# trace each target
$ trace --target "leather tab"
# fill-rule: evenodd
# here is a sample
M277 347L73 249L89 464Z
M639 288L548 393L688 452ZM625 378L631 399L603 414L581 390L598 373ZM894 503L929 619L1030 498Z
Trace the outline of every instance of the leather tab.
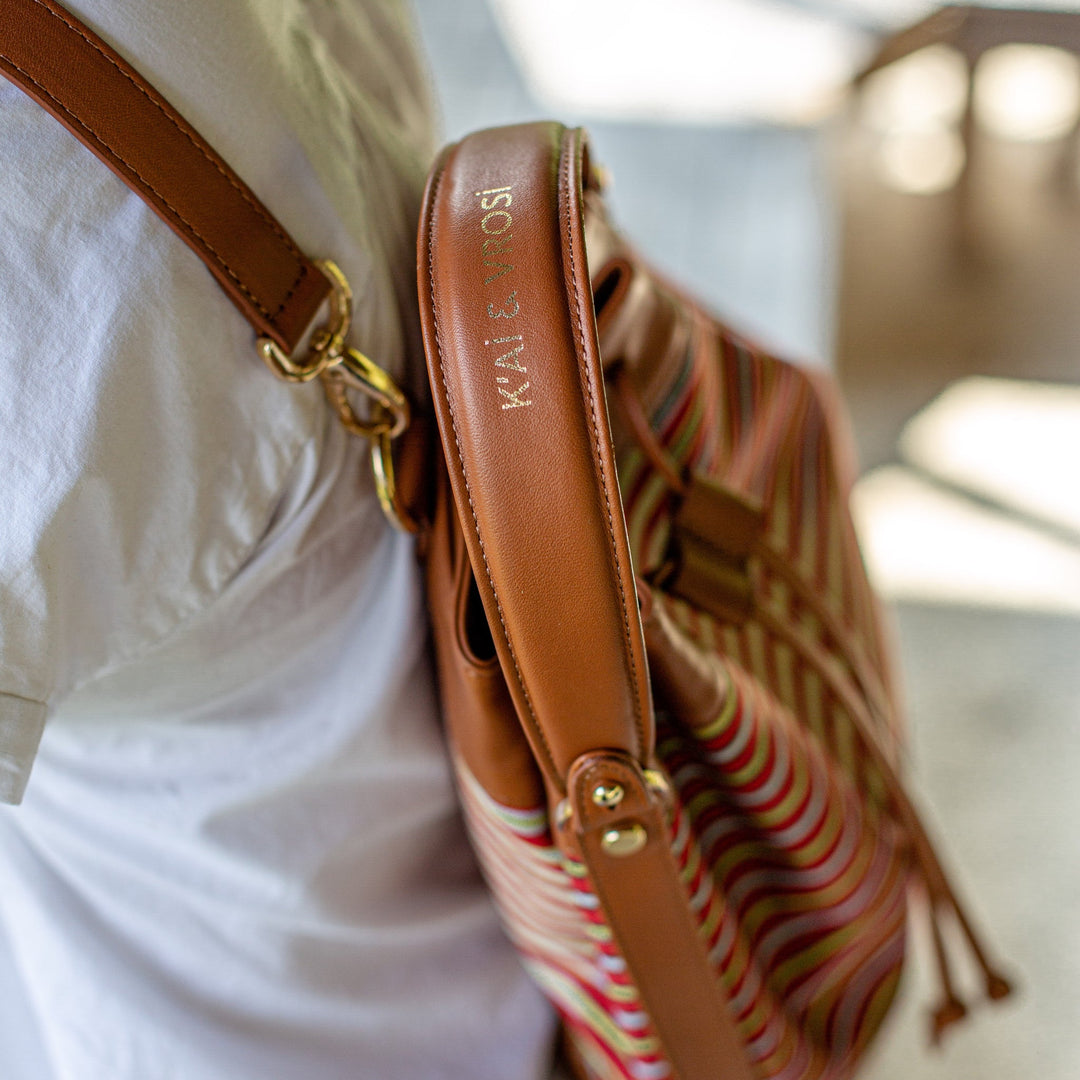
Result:
M623 756L602 753L583 756L571 770L568 795L576 844L618 946L632 973L644 1005L678 1080L755 1080L725 992L709 960L689 907L689 901L672 854L662 800L652 794L637 763ZM645 830L645 845L630 855L609 854L603 839L611 829L628 829L636 826ZM599 806L592 793L616 785L624 792L616 807Z
M0 72L45 108L137 194L196 252L257 333L273 339L286 353L293 353L331 290L329 282L243 182L189 124L141 76L101 39L53 0L0 0Z
M753 585L750 573L750 559L764 531L764 516L762 507L695 472L671 525L675 563L672 575L663 577L665 589L707 611L726 622L741 623L753 611Z

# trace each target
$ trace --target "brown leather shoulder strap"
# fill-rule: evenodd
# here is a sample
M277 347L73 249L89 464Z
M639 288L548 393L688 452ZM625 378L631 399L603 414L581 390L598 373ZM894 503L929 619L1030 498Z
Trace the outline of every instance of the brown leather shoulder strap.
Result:
M200 257L257 332L274 340L286 352L292 354L330 290L330 283L240 179L188 123L119 55L53 0L0 0L0 72L42 105L145 200Z
M477 583L511 694L550 789L567 796L568 814L559 835L583 859L616 939L679 1080L753 1080L726 997L692 920L667 835L662 801L645 771L653 756L654 730L647 664L609 427L583 234L583 176L588 175L583 134L551 123L479 132L447 150L429 181L418 246L420 305L434 401L454 493ZM597 804L593 793L615 783L625 793L615 812ZM613 856L605 839L615 829L631 839L630 849Z

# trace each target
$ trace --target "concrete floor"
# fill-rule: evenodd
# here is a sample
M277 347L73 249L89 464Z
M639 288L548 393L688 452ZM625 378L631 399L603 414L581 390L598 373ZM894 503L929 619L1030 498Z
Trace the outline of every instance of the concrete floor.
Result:
M873 172L874 145L852 118L838 118L828 130L735 130L601 123L576 115L563 120L586 123L616 179L614 194L618 218L643 249L705 295L717 309L793 354L833 363L847 392L864 461L870 468L898 461L897 440L906 422L952 381L974 373L1069 381L1078 380L1080 220L1077 197L1056 183L1057 150L979 141L965 248L956 244L956 196L904 196L886 188ZM1080 1058L1080 914L1080 866L1068 821L1080 805L1071 782L1080 760L1080 622L1071 617L1002 606L959 605L928 595L896 603L895 614L910 711L912 775L965 896L1020 989L1013 1002L974 1011L937 1052L926 1050L927 1009L935 1003L929 948L916 946L896 1013L863 1074L869 1080L1075 1080ZM479 126L545 116L545 108L531 99L481 0L416 0L422 35L430 52L450 137Z

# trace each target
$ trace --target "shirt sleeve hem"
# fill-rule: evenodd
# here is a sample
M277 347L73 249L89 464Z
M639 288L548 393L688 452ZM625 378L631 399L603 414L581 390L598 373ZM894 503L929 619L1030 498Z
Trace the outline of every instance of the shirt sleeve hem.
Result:
M47 705L43 702L0 692L0 803L18 805L22 800L45 723Z

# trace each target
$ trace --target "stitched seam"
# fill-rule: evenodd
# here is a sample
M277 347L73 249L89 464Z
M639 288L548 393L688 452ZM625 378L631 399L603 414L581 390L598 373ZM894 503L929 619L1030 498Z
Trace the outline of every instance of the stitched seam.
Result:
M137 169L30 74L22 68L8 54L0 53L5 60L96 141L115 160L123 165L168 208L212 256L237 287L272 324L294 295L309 270L303 255L280 226L205 145L179 124L145 88L78 27L47 6L42 0L31 0L75 33L134 86L161 115L171 125L192 144L284 244L286 248L299 262L299 269L294 282L277 308L272 313L262 304L220 254L165 196L152 185Z
M584 362L586 355L585 325L581 291L576 287L577 275L571 213L569 203L571 177L570 172L573 155L564 151L562 155L562 182L559 193L560 201L565 200L566 239L570 262L571 279L569 292L573 295L574 303L570 305L570 312L580 342L579 373L585 386L590 406L589 417L592 428L594 465L604 497L610 547L616 570L615 576L623 615L623 626L634 705L634 721L639 743L639 754L644 754L647 750L636 658L633 647L627 599L623 582L622 564L615 534L612 508L607 485L603 475L600 427L597 414L598 407L591 379L585 375Z
M515 648L506 624L500 598L494 583L484 541L481 535L470 483L465 467L454 407L445 375L438 311L435 294L434 251L434 220L438 199L446 168L445 162L439 169L430 198L431 213L429 218L427 239L430 303L435 330L436 348L440 377L446 399L461 472L467 495L475 534L480 548L488 583L495 601L499 619L511 658L515 677L526 704L530 725L547 760L548 769L553 777L559 777L550 745L538 720L518 663Z

